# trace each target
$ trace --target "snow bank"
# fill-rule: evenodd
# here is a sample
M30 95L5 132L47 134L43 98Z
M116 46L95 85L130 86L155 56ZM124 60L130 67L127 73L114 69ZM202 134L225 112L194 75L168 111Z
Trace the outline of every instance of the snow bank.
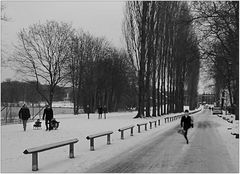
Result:
M232 132L239 132L239 130L238 121L234 120L233 123L230 123L224 119L222 117L227 115L221 115L221 117L219 117L216 115L212 115L212 119L214 119L214 122L218 123L219 125L217 128L218 131L227 149L233 163L235 167L239 170L239 140L238 138L237 140L235 135L232 135ZM228 115L229 118L232 118L231 115ZM235 119L235 116L234 117Z

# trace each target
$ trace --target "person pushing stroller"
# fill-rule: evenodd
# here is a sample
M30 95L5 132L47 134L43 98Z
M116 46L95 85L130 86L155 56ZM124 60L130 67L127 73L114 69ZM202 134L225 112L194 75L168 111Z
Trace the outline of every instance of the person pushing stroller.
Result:
M46 105L46 108L44 109L43 118L42 117L43 121L45 119L46 132L48 129L49 131L52 130L51 124L50 123L53 118L53 111L51 107L48 106L50 105Z

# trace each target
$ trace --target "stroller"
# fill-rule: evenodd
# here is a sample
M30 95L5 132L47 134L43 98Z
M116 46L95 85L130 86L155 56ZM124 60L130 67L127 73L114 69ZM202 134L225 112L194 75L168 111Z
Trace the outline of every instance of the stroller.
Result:
M33 128L33 129L37 129L40 128L41 130L41 125L42 121L41 123L40 119L36 119L38 120L34 123Z
M59 127L59 123L61 123L55 120L57 119L53 118L50 122L50 127L49 125L50 129L55 129L55 130Z

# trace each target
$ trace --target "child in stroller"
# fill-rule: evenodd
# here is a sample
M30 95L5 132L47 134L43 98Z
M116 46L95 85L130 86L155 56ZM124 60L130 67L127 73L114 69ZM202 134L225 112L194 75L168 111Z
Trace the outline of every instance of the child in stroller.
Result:
M50 127L51 129L55 129L55 130L59 127L59 123L61 123L55 120L57 119L53 118L52 119L50 123Z
M36 129L41 128L41 123L40 119L36 119L38 120L34 123L33 128L33 129L36 128Z

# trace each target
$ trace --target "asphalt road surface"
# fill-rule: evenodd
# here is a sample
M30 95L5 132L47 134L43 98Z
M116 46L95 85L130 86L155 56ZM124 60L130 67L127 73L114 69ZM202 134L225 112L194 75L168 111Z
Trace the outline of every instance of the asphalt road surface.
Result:
M231 162L230 157L216 128L219 126L212 117L217 117L211 115L210 111L204 109L204 111L194 116L194 128L189 130L189 144L187 144L183 136L177 133L179 126L177 126L167 131L156 136L152 140L131 149L112 159L102 163L95 167L86 172L95 173L150 173L167 173L171 172L184 173L190 172L191 173L223 173L238 172Z

